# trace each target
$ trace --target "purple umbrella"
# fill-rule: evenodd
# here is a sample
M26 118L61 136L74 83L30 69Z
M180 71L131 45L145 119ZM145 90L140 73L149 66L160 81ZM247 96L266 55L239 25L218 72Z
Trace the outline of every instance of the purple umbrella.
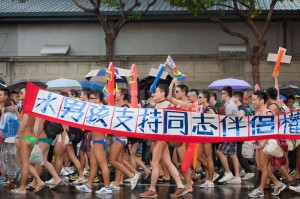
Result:
M225 79L217 80L210 84L208 87L212 89L222 90L224 86L230 86L235 90L246 89L250 89L252 88L250 84L243 80L230 78Z

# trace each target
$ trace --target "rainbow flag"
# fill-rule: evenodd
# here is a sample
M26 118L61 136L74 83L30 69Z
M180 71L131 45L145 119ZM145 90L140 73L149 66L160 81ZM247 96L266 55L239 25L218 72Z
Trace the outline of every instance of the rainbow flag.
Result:
M102 91L103 91L103 93L107 98L108 94L107 85L105 85L105 86Z
M186 75L175 69L173 69L174 77L175 78L179 81L181 81L185 79L186 77Z

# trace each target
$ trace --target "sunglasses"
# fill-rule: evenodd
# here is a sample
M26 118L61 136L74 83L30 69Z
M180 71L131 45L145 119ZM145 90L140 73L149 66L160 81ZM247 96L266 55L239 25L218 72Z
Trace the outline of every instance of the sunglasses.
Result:
M223 95L227 93L223 92L220 94Z

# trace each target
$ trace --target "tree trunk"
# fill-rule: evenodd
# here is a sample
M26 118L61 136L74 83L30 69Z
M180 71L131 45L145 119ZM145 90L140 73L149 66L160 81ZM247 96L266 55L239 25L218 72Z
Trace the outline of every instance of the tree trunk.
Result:
M259 45L254 46L251 52L250 57L250 61L252 65L252 67L253 81L254 85L259 84L260 86L260 73L259 71L260 59L263 55L266 45L266 41L263 41L258 44Z
M106 44L106 62L108 67L109 62L112 62L113 60L114 51L114 47L115 37L109 34L106 34L105 42Z

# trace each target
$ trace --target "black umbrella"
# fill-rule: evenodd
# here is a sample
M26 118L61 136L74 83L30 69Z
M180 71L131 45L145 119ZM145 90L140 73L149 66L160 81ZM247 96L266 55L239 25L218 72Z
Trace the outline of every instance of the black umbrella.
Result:
M13 83L7 87L10 91L19 90L21 88L25 87L28 81L29 81L38 86L45 89L46 87L47 89L47 85L44 83L38 80L33 79L29 80L24 79L20 80L16 82Z
M5 80L1 77L0 78L0 84L5 85L6 85L6 84Z
M300 91L300 88L299 87L292 85L284 84L279 86L280 94L281 95L283 95L287 97L291 95L295 95L296 93Z
M147 76L146 78L140 80L139 83L139 90L148 90L146 91L150 90L150 88L154 81L156 77L151 76ZM171 82L173 78L169 75L167 75L166 79L160 79L158 82L158 84L163 84L161 83L169 85Z

